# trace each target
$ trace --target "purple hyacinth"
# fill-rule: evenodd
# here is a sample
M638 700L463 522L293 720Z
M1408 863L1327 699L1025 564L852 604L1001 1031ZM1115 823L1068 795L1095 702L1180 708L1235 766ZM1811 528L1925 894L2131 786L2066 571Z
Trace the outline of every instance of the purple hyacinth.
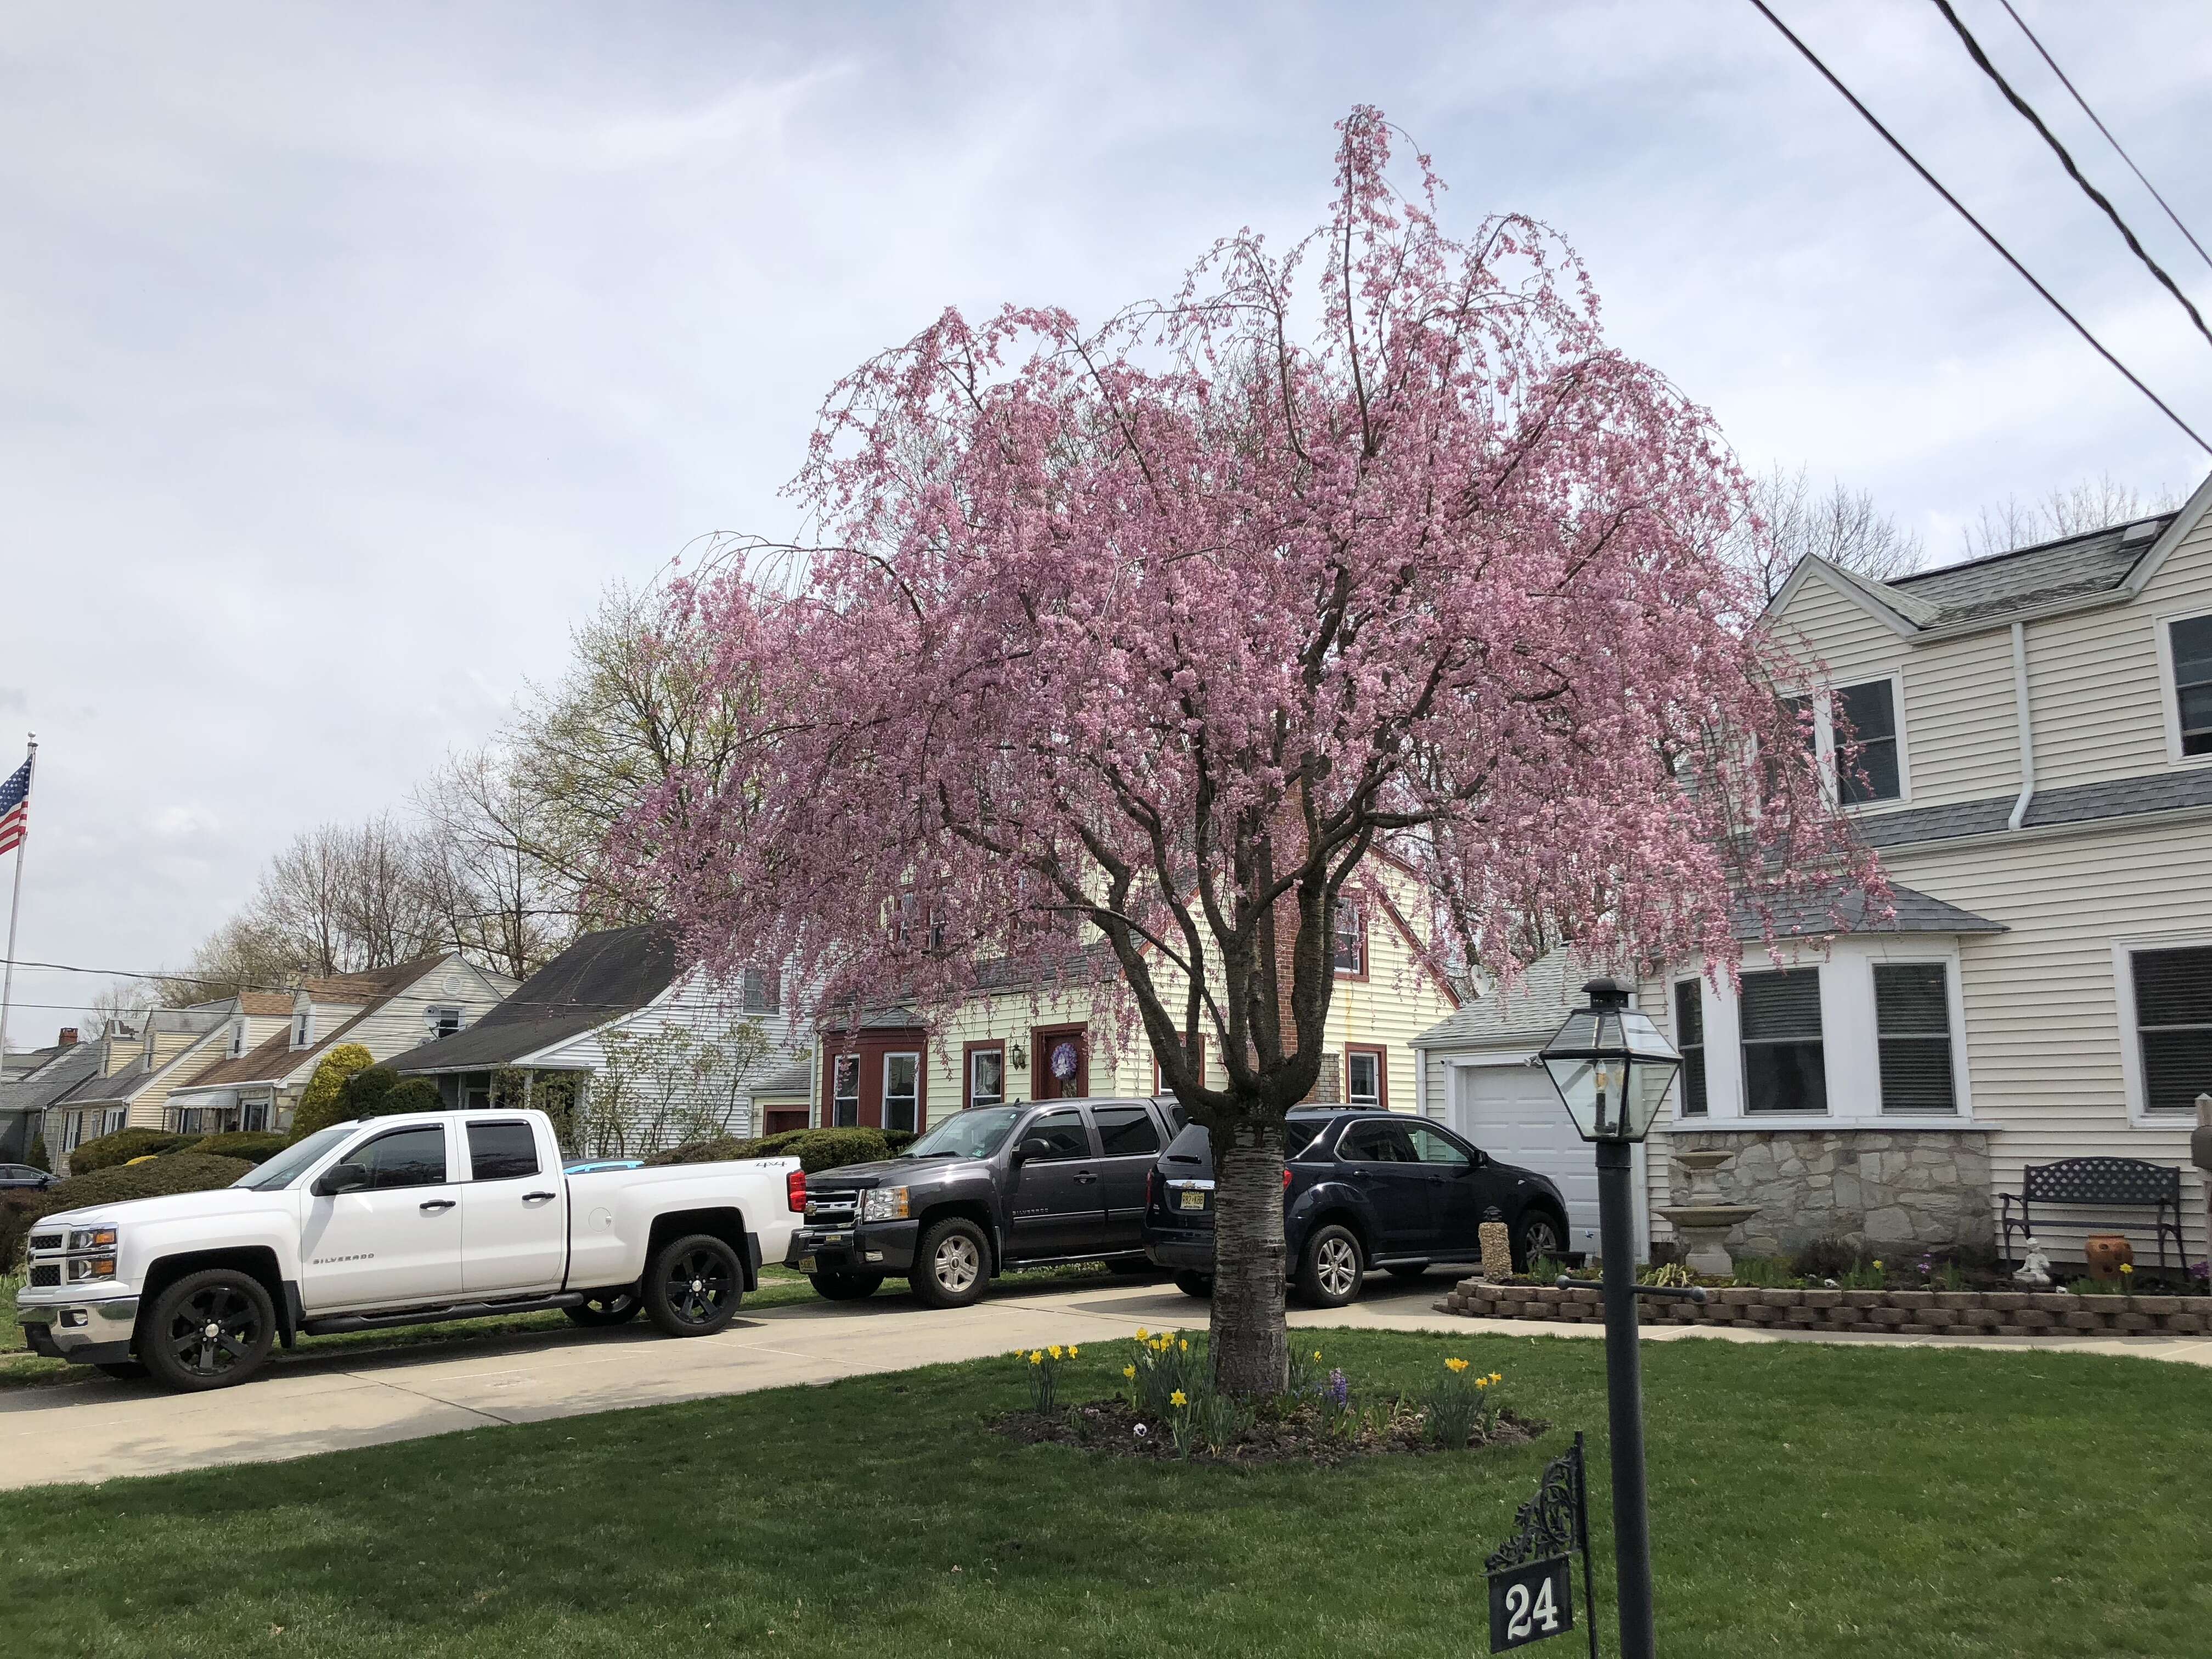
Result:
M1349 1406L1349 1383L1345 1372L1340 1369L1333 1369L1330 1374L1328 1382L1328 1392L1334 1402L1340 1407Z

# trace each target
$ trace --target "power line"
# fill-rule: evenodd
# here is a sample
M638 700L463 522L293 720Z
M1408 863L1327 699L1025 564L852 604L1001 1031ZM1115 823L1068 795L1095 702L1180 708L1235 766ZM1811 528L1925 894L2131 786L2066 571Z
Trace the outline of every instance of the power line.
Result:
M2212 333L2197 309L2173 278L2153 258L2108 198L2087 178L2068 150L2028 102L2010 84L1993 64L1948 0L1933 1L1960 39L1971 57L2022 117L2030 123L2056 154L2067 173L2108 216L2132 252L2174 296L2208 343L2212 343Z
M2209 253L2106 126L2011 3L2011 0L1999 0L2002 5L2083 112L2165 212L2172 222L2209 266L2212 266L2212 253Z
M2212 453L2210 444L2114 355L1900 142L1763 0L1749 1L1945 202L1953 208L2092 348L2209 455Z

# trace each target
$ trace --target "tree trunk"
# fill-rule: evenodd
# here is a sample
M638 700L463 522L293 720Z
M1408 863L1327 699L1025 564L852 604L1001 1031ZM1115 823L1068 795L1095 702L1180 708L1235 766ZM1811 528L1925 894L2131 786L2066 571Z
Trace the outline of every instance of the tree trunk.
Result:
M1210 1326L1212 1378L1217 1391L1231 1395L1279 1394L1287 1384L1282 1131L1279 1122L1245 1120L1231 1132L1212 1136L1215 1192L1215 1273Z

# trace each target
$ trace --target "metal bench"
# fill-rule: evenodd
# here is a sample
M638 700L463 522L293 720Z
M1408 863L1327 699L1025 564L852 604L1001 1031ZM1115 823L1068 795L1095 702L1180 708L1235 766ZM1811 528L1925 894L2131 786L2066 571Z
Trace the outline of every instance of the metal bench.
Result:
M2139 1159L2107 1157L2086 1157L2025 1167L2021 1194L2002 1194L2004 1255L2013 1261L2012 1240L2015 1230L2031 1238L2057 1228L2091 1233L2121 1230L2113 1220L2080 1220L2036 1215L2035 1206L2151 1210L2161 1273L2166 1270L2166 1239L2171 1235L2177 1259L2187 1261L2180 1229L2181 1183L2179 1169Z

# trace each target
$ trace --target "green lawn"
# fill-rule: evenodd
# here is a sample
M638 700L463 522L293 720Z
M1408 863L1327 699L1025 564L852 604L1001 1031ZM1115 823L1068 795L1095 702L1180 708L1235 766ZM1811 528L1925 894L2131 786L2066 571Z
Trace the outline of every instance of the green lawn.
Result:
M1007 1656L1465 1656L1487 1650L1482 1559L1572 1425L1590 1431L1602 1495L1602 1348L1589 1340L1308 1333L1360 1389L1416 1389L1451 1353L1504 1373L1507 1402L1560 1425L1534 1447L1372 1461L1327 1470L1162 1465L1010 1443L982 1422L1026 1395L1021 1370L1008 1359L458 1436L288 1463L0 1497L0 1644L9 1655L821 1654ZM1713 1342L1646 1347L1661 1648L1667 1655L2183 1656L2212 1643L2212 1501L2200 1476L2212 1454L2212 1378L2191 1366L2076 1356ZM1096 1396L1119 1382L1120 1345L1091 1344L1068 1370L1064 1398ZM1584 1652L1578 1636L1534 1650L1544 1659ZM1607 1619L1607 1525L1595 1516Z
M531 1334L550 1335L573 1329L565 1315L554 1311L496 1319L409 1327L300 1340L295 1353L320 1354L338 1351L366 1352L428 1345L450 1346L455 1354L466 1353L466 1345ZM18 1387L62 1386L105 1380L98 1371L28 1352L15 1319L15 1295L22 1282L20 1276L0 1276L0 1390ZM1103 1267L1079 1266L1017 1272L994 1282L994 1294L1021 1294L1073 1288L1088 1280L1106 1281L1109 1277ZM805 1276L778 1266L763 1266L759 1290L744 1300L747 1311L817 1300ZM891 1296L906 1294L904 1284L891 1280L879 1294Z

